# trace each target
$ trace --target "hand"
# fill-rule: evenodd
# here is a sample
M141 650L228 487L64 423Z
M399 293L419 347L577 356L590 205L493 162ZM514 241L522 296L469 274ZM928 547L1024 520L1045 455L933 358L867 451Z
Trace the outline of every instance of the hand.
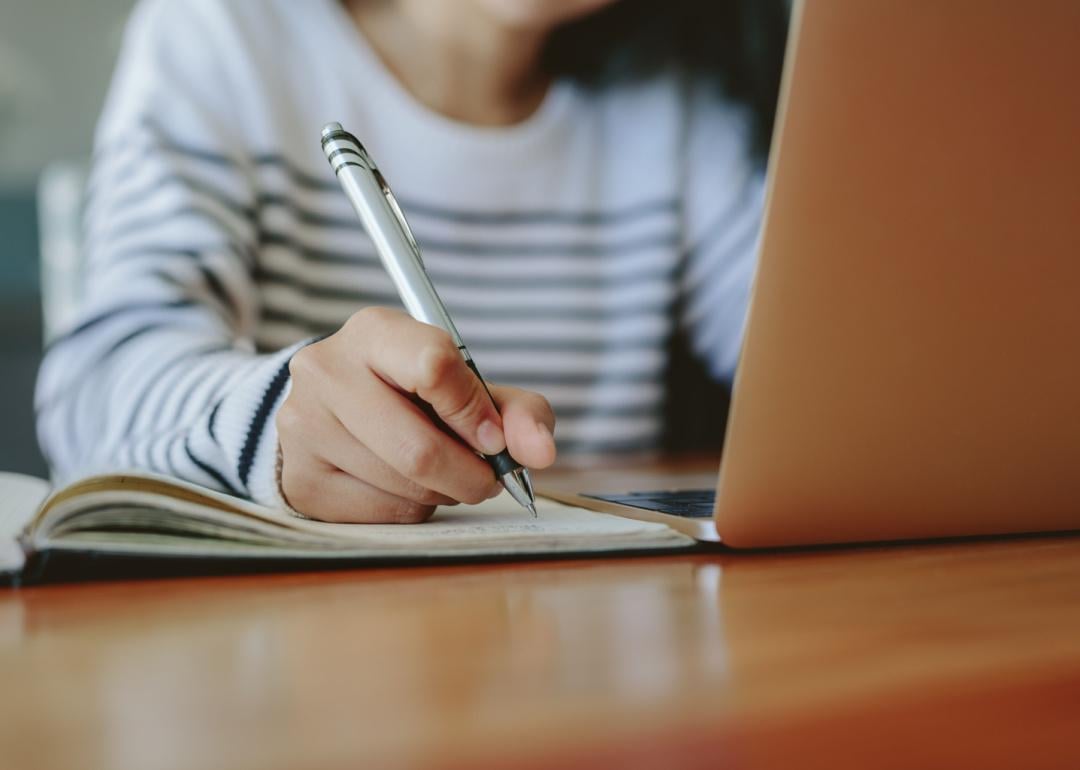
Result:
M377 523L418 523L430 517L436 506L479 502L502 491L491 468L474 450L493 456L508 446L512 456L527 467L543 468L555 461L554 414L546 399L535 393L508 387L490 386L498 411L446 332L388 308L367 308L356 313L337 333L296 353L290 365L293 386L276 419L282 456L282 490L289 505L306 516L327 521Z

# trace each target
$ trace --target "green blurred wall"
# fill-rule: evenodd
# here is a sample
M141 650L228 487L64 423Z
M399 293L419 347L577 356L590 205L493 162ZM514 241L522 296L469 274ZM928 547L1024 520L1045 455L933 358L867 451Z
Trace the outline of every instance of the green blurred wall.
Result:
M65 0L0 0L0 471L16 471L44 475L46 470L34 437L32 401L33 384L41 352L41 332L38 275L38 239L36 209L36 183L41 171L53 160L84 158L89 154L94 126L122 35L123 24L134 0L94 0L88 3Z

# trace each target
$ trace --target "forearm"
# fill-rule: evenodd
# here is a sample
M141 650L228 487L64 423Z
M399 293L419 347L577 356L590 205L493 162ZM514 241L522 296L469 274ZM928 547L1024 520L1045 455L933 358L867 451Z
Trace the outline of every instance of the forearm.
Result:
M39 377L37 403L40 442L57 476L62 479L108 470L137 469L167 474L270 504L278 502L274 472L276 440L273 417L288 387L288 362L298 346L267 355L243 351L198 313L206 312L197 307L130 308L95 323L93 318L51 346Z

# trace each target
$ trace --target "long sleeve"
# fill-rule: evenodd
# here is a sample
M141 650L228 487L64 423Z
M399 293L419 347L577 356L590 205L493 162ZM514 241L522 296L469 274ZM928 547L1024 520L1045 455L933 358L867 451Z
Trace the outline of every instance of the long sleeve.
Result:
M684 258L680 289L683 298L681 322L688 328L695 352L705 361L714 377L729 380L733 375L740 353L761 228L765 187L764 173L750 153L749 126L745 113L719 100L702 85L689 103L691 110L687 126L688 134L684 153L686 184L683 210Z
M121 58L98 130L85 219L85 298L76 323L49 344L36 389L39 440L59 482L95 471L142 469L164 473L269 504L280 503L275 475L277 443L273 416L288 388L288 361L301 344L269 354L256 354L251 340L259 309L252 269L258 242L252 176L245 168L239 121L232 115L230 92L235 87L226 64L219 59L221 25L210 4L144 0L129 25ZM213 150L198 153L177 151L187 145Z

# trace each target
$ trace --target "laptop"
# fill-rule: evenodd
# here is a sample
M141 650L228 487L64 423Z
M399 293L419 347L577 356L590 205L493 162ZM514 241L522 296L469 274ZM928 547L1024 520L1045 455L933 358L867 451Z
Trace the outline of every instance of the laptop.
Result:
M697 538L743 548L1080 530L1080 86L1080 1L1046 0L1036 5L976 0L908 3L891 0L832 0L796 4L772 154L762 244L719 472L682 480L638 473L577 473L540 485L541 492L574 505L665 523Z

